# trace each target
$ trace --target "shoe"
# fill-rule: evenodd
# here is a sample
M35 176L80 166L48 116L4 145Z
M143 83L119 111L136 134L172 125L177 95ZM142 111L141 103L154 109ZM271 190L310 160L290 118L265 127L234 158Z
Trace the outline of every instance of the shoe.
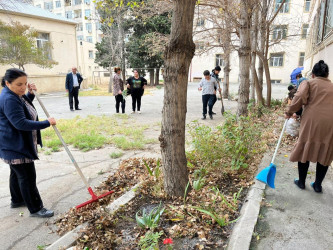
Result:
M138 111L139 114L141 114L141 111Z
M212 121L213 119L213 115L211 113L209 116Z
M75 110L71 108L70 111L74 111Z
M134 114L135 112L136 111L132 111L131 114Z
M74 110L81 110L83 109L77 108Z
M25 202L23 201L24 202L15 203L11 202L10 207L13 208L17 208L26 206Z
M322 192L322 188L320 185L319 189L315 184L315 182L313 182L310 184L312 188L313 188L315 192L320 193Z
M212 115L216 115L216 113L214 112L212 112Z
M298 179L294 179L294 184L298 186L300 189L305 189L305 185L300 183Z
M31 213L30 216L32 217L36 217L45 218L54 216L54 212L51 210L45 209L47 208L42 208L42 209L35 213Z
M200 119L205 120L206 119L206 115L202 115L204 116Z

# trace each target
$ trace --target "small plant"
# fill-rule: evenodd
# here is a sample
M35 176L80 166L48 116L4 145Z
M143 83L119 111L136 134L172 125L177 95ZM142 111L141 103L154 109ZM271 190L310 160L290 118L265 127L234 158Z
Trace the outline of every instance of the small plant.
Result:
M139 243L139 245L140 249L145 250L155 250L159 249L158 247L158 243L159 239L163 234L163 232L157 232L155 233L151 231L149 231L143 236L141 236Z
M192 207L195 209L200 212L207 214L209 216L218 223L220 227L223 227L236 221L237 221L237 219L230 222L227 222L225 218L223 216L221 217L214 211L212 209L208 209L208 210L198 207Z
M162 208L161 202L158 207L153 208L149 213L145 210L147 209L143 209L142 214L142 216L139 216L139 212L136 213L136 221L138 225L142 228L151 229L151 230L157 227L159 223L160 218L163 213L165 209L166 208Z
M119 158L122 156L123 156L124 153L122 152L116 151L118 152L113 152L110 154L110 158L114 159Z
M186 187L185 190L183 199L184 205L186 204L186 200L188 192L188 189L190 185L190 182L188 182Z
M233 198L233 203L236 205L238 202L238 200L243 189L243 187L241 187L239 191L236 193L234 193Z
M143 161L144 164L147 169L148 172L150 176L154 176L157 180L159 177L161 172L160 167L160 159L158 159L156 163L156 166L153 172L153 169L149 167L148 163L144 160Z
M205 185L205 179L201 177L197 180L194 180L193 182L193 186L194 190L198 191L199 190Z
M220 191L217 187L213 187L212 190L215 192L216 196L220 196L221 200L222 200L222 204L223 204L227 205L230 209L235 210L233 211L237 210L237 201L239 197L241 189L238 193L235 193L234 196L234 200L233 204L230 203L224 195ZM236 194L238 195L235 195Z

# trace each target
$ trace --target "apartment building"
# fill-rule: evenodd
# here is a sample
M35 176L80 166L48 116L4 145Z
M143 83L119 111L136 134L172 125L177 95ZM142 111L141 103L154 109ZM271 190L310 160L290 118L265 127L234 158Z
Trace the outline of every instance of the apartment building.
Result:
M18 22L24 25L27 25L37 31L39 35L36 40L37 47L42 47L45 42L51 42L52 46L49 56L58 63L58 64L50 69L46 68L40 68L33 64L29 64L25 65L25 70L29 77L29 81L36 83L39 92L64 91L66 74L70 71L72 66L78 64L78 51L76 39L76 22L54 14L26 3L14 0L12 0L0 5L0 20L5 23ZM4 73L6 69L13 67L12 65L0 65L0 72ZM86 81L82 84L85 85Z
M311 4L309 22L310 28L309 35L307 41L306 47L305 66L304 71L309 77L314 64L320 60L324 60L329 66L331 71L329 78L333 81L333 41L333 0L314 0Z
M311 4L311 0L286 0L279 12L273 24L270 35L269 62L271 78L273 84L278 84L282 83L286 84L290 82L290 74L295 68L304 66L305 56L305 50L309 27L309 16ZM225 62L222 48L214 48L200 55L196 54L192 61L190 72L190 80L202 77L202 72L206 69L210 70L218 65L224 68ZM230 76L230 82L238 82L239 64L237 51L232 51L230 58L230 65L231 69ZM195 29L208 29L213 27L212 23L198 18L194 23ZM193 37L198 51L204 49L207 39L201 35ZM277 12L283 0L275 0L271 2L271 13ZM223 70L220 75L223 77Z
M76 32L76 37L78 45L79 63L78 68L81 73L88 78L91 83L92 79L93 72L95 71L104 70L95 63L94 64L95 52L96 52L95 45L96 43L101 41L102 37L102 32L100 29L100 24L97 11L96 6L93 0L33 0L33 4L37 7L47 10L57 15L64 17L69 20L77 21Z

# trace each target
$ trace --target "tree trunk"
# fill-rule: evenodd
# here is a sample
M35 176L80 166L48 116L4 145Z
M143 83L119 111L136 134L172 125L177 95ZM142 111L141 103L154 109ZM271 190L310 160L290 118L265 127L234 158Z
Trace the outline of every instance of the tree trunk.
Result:
M160 68L156 68L155 75L155 84L156 86L159 85L159 80Z
M183 196L188 182L188 176L187 161L185 153L185 122L187 107L186 108L187 98L187 90L189 67L192 59L194 55L195 47L192 36L193 27L194 9L196 1L190 0L174 0L173 5L172 25L170 39L165 51L165 71L164 78L165 82L164 101L161 134L159 138L162 156L164 179L164 189L169 196Z
M150 86L154 86L154 69L149 69L149 76L150 74L149 84Z
M112 71L113 73L112 66L110 63L109 68L110 77L109 79L108 92L111 93L112 93L113 87L113 78Z
M266 26L266 44L264 57L264 61L263 61L265 72L267 88L267 106L270 107L271 105L271 92L272 92L271 88L271 84L270 71L268 63L268 58L269 40L269 34L270 34L269 30L269 26Z
M254 21L253 22L251 44L252 49L252 53L251 60L252 60L251 65L251 72L253 88L252 93L254 95L254 91L256 92L257 96L257 100L259 104L264 105L264 100L263 98L262 89L260 88L259 81L256 69L256 57L257 59L256 53L257 49L258 31L258 10L254 11L254 12L252 17ZM255 100L254 96L253 97Z
M250 0L244 0L240 2L240 16L239 21L240 27L239 26L240 41L240 45L238 53L239 53L239 87L238 96L239 94L237 116L246 116L248 112L248 108L247 108L249 101L249 87L250 89L249 80L250 62L251 58L250 29L250 6L248 2Z
M222 93L223 98L229 98L229 87L230 79L229 75L230 71L230 55L227 55L225 59L224 75L223 88L223 95Z

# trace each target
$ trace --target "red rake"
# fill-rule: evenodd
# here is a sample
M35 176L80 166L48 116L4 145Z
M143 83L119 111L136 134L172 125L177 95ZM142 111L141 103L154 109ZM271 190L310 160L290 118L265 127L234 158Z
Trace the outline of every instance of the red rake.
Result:
M113 193L115 191L110 191L98 196L94 193L92 189L89 185L87 180L83 174L77 163L74 158L59 131L55 125L52 125L53 128L58 137L62 143L67 153L75 167L84 183L88 191L92 198L89 200L83 203L76 206L76 209L80 208L89 204L95 202L104 197L108 195ZM34 93L39 103L47 117L49 118L50 116L48 112L39 97L34 90Z

